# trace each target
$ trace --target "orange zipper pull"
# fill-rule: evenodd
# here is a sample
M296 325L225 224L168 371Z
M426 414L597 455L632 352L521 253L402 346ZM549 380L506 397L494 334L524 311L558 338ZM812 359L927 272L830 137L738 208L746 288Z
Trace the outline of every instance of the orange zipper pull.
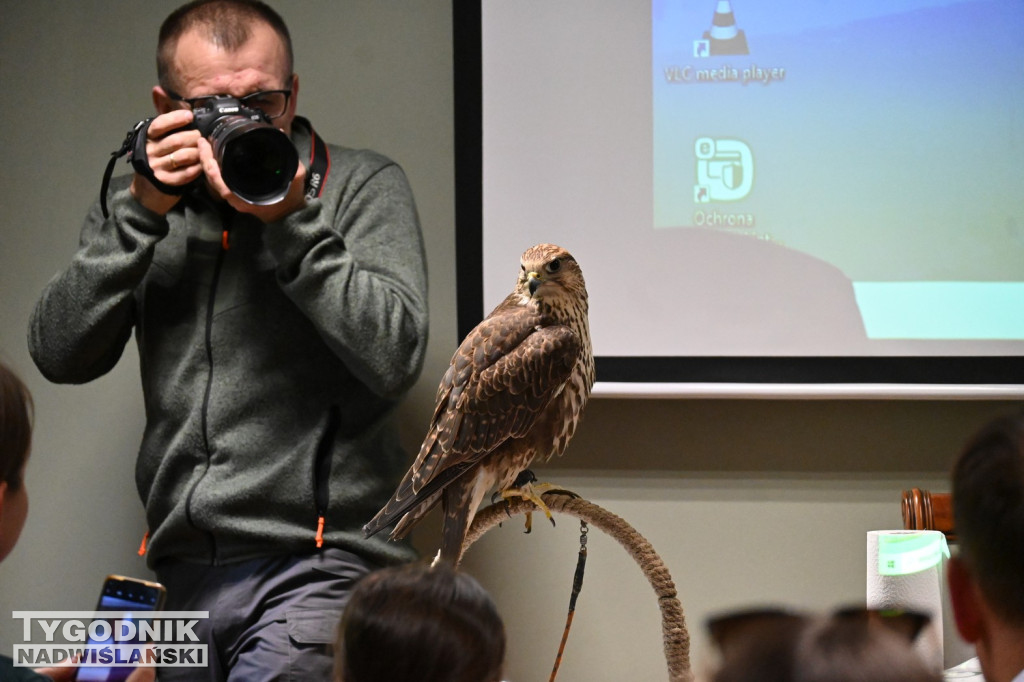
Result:
M144 556L147 550L147 544L149 536L149 531L147 530L144 534L140 546L138 550L138 556Z
M229 231L225 229L222 232L222 246L223 250L227 251L230 247L229 242Z
M323 545L323 533L325 522L325 518L322 514L318 516L318 525L316 533L316 547L320 549Z

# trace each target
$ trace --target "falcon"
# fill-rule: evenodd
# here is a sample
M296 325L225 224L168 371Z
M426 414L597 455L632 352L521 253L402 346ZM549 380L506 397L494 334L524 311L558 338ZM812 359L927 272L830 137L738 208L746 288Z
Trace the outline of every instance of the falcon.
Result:
M532 482L527 468L537 459L542 462L563 453L574 434L596 376L588 322L588 299L581 269L569 251L553 244L540 244L525 250L515 288L461 343L441 381L431 424L415 460L389 501L363 529L367 538L398 521L389 538L402 539L439 501L443 507L442 543L437 559L459 565L464 540L481 501L493 489L506 498L521 496L532 500L551 517Z

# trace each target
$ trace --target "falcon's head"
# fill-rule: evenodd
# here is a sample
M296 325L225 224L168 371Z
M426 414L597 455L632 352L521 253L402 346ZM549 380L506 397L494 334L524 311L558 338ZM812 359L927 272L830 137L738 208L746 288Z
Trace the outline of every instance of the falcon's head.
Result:
M525 251L521 259L521 268L516 287L516 291L524 302L534 300L558 307L564 307L580 303L586 304L587 296L582 271L573 256L564 248L551 244L538 244Z

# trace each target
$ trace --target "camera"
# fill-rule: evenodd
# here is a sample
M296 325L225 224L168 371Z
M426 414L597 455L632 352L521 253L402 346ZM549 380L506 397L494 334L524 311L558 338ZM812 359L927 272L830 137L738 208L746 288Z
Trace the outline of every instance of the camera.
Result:
M210 97L208 105L193 109L194 119L189 128L197 129L210 143L225 183L234 194L250 204L265 205L276 203L286 196L298 166L298 154L289 137L273 125L262 111L244 106L238 99L228 96Z
M193 107L193 122L181 129L195 129L210 142L224 182L235 195L254 206L275 204L287 195L298 168L298 152L288 136L270 123L270 118L259 109L247 107L239 100L228 95L218 95L205 98L206 106ZM148 129L154 118L138 121L128 132L120 148L112 153L103 177L101 188L101 206L104 217L109 217L107 194L116 160L125 156L134 169L162 192L169 195L182 195L202 179L183 185L168 185L157 178L149 162L146 146ZM320 144L323 149L317 153L320 163L329 162L327 148L315 140L313 145ZM320 182L326 173L319 173L317 177Z

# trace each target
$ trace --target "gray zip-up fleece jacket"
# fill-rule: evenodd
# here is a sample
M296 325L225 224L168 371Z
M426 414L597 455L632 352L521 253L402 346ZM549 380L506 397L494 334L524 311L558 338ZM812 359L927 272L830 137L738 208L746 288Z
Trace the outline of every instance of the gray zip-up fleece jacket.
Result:
M391 419L394 406L422 370L428 323L425 253L412 193L400 167L376 153L329 146L331 165L322 195L279 223L266 225L214 202L201 190L185 196L165 218L147 211L127 192L129 177L116 180L109 200L111 218L104 221L98 203L86 218L79 249L69 266L48 283L30 318L29 349L42 374L54 382L83 383L107 373L117 362L134 328L140 359L147 424L136 465L136 483L146 510L150 533L148 560L153 567L165 556L215 565L278 553L314 551L321 517L323 547L340 547L382 564L412 558L409 546L362 536L361 527L387 500L408 462ZM292 135L302 159L310 158L310 132L295 124Z

